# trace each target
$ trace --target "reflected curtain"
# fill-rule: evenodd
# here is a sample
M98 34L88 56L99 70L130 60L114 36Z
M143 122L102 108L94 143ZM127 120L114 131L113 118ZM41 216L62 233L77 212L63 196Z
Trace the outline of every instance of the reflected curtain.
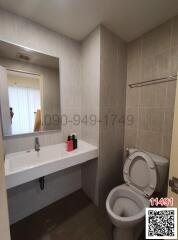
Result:
M14 115L12 121L12 134L16 134L23 133L33 132L35 119L35 111L36 113L38 109L41 109L40 104L40 90L38 89L29 88L13 86L9 86L8 88L9 98L9 103L11 108L12 106Z

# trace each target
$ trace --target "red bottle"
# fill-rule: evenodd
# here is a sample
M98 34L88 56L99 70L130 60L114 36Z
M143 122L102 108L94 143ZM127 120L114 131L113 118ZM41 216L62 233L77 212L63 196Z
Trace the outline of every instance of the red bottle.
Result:
M73 141L71 137L72 136L68 136L68 140L66 142L67 147L67 151L70 152L73 150Z

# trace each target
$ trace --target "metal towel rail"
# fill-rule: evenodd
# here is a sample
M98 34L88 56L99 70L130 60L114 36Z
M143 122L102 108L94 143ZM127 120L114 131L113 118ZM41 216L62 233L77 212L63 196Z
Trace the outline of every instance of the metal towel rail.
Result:
M158 84L166 82L176 81L177 79L177 75L172 75L174 76L169 76L160 78L156 78L154 79L141 82L139 82L128 84L129 87L132 88L145 86L149 85Z

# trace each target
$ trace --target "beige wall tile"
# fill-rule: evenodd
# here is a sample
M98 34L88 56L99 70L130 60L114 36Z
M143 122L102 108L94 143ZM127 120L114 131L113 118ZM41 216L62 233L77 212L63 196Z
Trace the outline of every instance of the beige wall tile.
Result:
M168 83L156 84L134 89L134 93L131 89L127 88L126 97L126 108L134 107L139 109L139 115L137 124L138 132L134 128L132 131L125 127L125 146L130 141L132 145L136 146L137 145L141 148L163 155L163 145L171 139L167 137L171 134L173 115L173 109L175 98L175 90L176 82L172 82ZM141 63L140 68L133 68L128 66L127 71L127 83L130 83L130 76L136 76L135 79L137 79L140 73L140 81L144 81L171 75L175 73L177 74L178 64L178 49L178 19L177 17L165 23L145 34L134 42L128 44L127 50L128 62L131 64L138 61L140 55ZM169 150L164 150L168 154Z
M100 28L97 28L83 41L82 46L82 93L81 91L82 97L81 96L82 102L82 108L81 115L83 119L85 116L90 117L91 115L95 115L98 121L99 119L99 107L100 85ZM93 144L98 146L99 142L99 124L98 122L94 125L87 124L86 125L84 121L81 125L82 131L82 138L87 141Z
M161 108L162 106L164 109L166 102L166 97L167 87L166 83L161 83L163 84L157 84L153 85L154 87L154 92L153 90L154 98L154 102L153 107Z
M101 60L101 65L107 66L107 68L103 68L101 74L101 75L103 79L101 86L100 84L101 89L100 96L102 100L102 104L106 107L112 107L114 104L116 107L117 103L118 105L116 95L119 91L119 79L117 73L117 58L115 58L113 62L113 60L108 58L108 60ZM107 91L107 96L106 94ZM117 55L115 56L117 57Z
M140 96L141 94L140 99L140 106L143 107L152 107L154 105L155 101L154 86L152 85L147 86L141 87L141 88L140 92L141 90Z
M162 141L162 135L160 133L156 133L149 131L140 131L142 130L138 131L137 141L138 141L137 145L139 148L139 149L143 150L157 154L159 154L161 153Z
M109 193L114 187L119 185L122 184L123 181L120 181L118 177L118 172L115 168L113 171L103 178L100 179L99 191L100 195L100 204L104 209L105 207L105 205L106 199Z
M152 109L150 108L145 107L145 108L143 107L139 109L139 118L138 129L140 130L151 131L152 127L151 122L152 124Z
M172 21L172 30L173 28L172 33L172 39L171 46L174 47L178 45L178 16L176 16Z
M143 58L147 58L161 53L166 50L170 48L171 32L171 21L169 21L165 23L156 28L149 32L144 35L143 36L143 46L142 50Z
M140 69L140 64L138 64L135 62L136 63L129 64L127 67L128 71L127 69L127 80L128 84L132 83L136 83L141 81L142 79L141 80Z
M140 38L138 39L137 39L128 44L127 51L127 60L128 58L127 63L128 65L132 65L132 64L136 63L137 65L140 64L141 58L141 53L142 43L142 39Z
M129 107L139 107L140 103L140 95L141 89L139 88L133 88L127 87L126 90L126 106Z
M161 25L153 30L153 44L154 52L155 54L159 54L170 48L171 40L171 29L172 21L170 20L165 23Z
M82 75L81 96L82 104L81 115L82 119L88 118L87 121L82 121L81 126L81 135L82 139L94 145L99 146L99 107L100 101L99 103L100 89L100 29L99 27L93 31L82 43L81 60L82 58ZM99 200L99 170L100 164L99 160L95 163L89 163L82 167L82 186L87 195L97 204ZM93 115L97 118L97 122L92 126L88 121L88 119Z
M156 84L154 85L150 85L142 87L141 90L140 106L143 107L163 107L165 106L166 96L166 85L164 84Z
M150 57L144 57L142 58L141 67L141 82L149 80L153 78L154 61L154 57L152 56Z
M109 62L108 60L111 60L113 64L114 63L114 59L115 61L118 53L117 51L119 38L117 38L115 34L111 32L106 28L103 26L101 26L101 50L104 46L104 51L101 51L101 55L101 60L105 60Z
M82 164L81 179L82 177L82 188L87 195L93 200L96 205L98 205L98 199L99 183L98 174L98 159L94 159L94 160L86 162L85 164Z
M0 39L6 41L34 49L43 53L59 57L60 63L60 99L61 109L62 111L65 104L65 108L73 108L74 105L77 105L81 113L81 101L79 91L81 84L81 70L80 53L81 55L80 43L67 38L62 35L49 30L25 18L7 12L3 10L0 10ZM62 178L55 178L59 180L54 181L53 177L49 177L47 181L48 188L40 195L38 191L39 187L38 182L35 181L13 190L14 192L9 199L10 203L10 219L14 219L11 221L17 221L63 197L80 188L81 188L81 174L80 167L67 174L62 173ZM28 136L23 136L15 138L7 139L4 142L6 153L20 151L34 148L34 136L30 135ZM62 135L62 131L36 135L39 137L41 146L59 143L65 140ZM66 97L70 95L70 99ZM82 132L79 128L78 132Z
M100 95L100 99L102 99L102 106L100 107L115 107L119 109L124 108L125 100L123 102L123 95L125 93L126 71L126 50L124 42L121 40L114 34L103 27L101 27L101 74ZM123 94L119 94L122 92Z
M149 58L153 56L154 54L154 48L155 50L154 43L154 31L151 31L143 35L142 40L142 56L145 60L145 58Z
M135 129L125 128L125 134L124 143L125 149L128 148L135 148L137 143L137 130Z
M173 126L174 110L171 108L165 108L164 115L164 123L163 127L164 135L168 135L171 136L172 134Z
M153 108L155 109L151 109L151 122L150 127L151 125L151 131L158 133L160 133L160 135L163 131L164 115L164 109L160 108L162 109L158 108Z
M99 143L99 152L100 150L99 160L101 165L100 176L100 191L99 193L101 202L104 203L107 196L110 190L121 182L122 178L122 165L123 159L124 137L124 124L123 117L125 113L125 98L126 76L126 50L125 43L117 36L104 27L101 27L101 63L100 70L101 74L100 79L100 120L103 120L107 115L108 119L108 124L100 122Z
M141 81L145 81L150 80L156 78L164 77L169 75L170 73L170 55L169 48L168 50L158 54L155 54L149 57L142 58L141 69ZM135 74L136 76L136 73Z
M116 132L118 128L119 129L123 128L124 124L124 115L123 108L120 109L122 109L122 113L121 111L118 111L118 109L113 107L114 108L102 107L101 111L100 112L100 130L108 132L113 130L113 128Z
M10 234L9 221L9 217L7 199L7 195L5 179L4 170L5 172L4 165L4 152L3 145L2 132L1 128L2 130L1 120L0 122L0 187L1 197L0 206L1 210L0 215L0 222L1 222L0 226L1 238L5 240L9 240L11 239Z
M161 155L162 155L167 158L170 159L171 148L172 138L172 134L170 135L164 135L163 138L162 146Z
M170 54L170 70L172 75L177 75L178 69L178 45L176 46L172 48L171 47Z
M4 146L6 153L11 153L28 150L34 148L34 139L37 135L39 137L39 141L41 146L45 146L50 145L57 144L61 142L62 142L62 135L60 131L55 131L57 132L51 132L43 134L43 133L35 135L25 136L18 136L10 138L5 138L4 142Z
M176 87L177 81L173 81L175 82L171 82L167 83L167 87L166 100L165 107L168 107L173 109L174 110L175 101Z
M153 60L153 78L159 78L167 76L171 75L170 74L170 53L169 48L168 50L161 53L157 55L156 54Z
M63 113L63 108L72 108L76 107L81 108L81 96L80 92L81 88L81 51L79 43L49 30L26 19L9 13L0 9L0 26L1 30L0 35L0 39L31 48L46 54L53 55L60 58L60 97L61 113ZM31 136L22 138L17 141L12 139L11 141L5 140L5 149L7 153L22 150L28 149L32 147L32 137ZM47 133L45 138L44 134L39 136L42 140L42 144L48 144L55 143L51 139ZM61 139L63 128L60 134L58 131L58 141L64 141L65 139ZM22 145L17 144L18 141L22 141ZM79 132L81 131L78 127L75 131ZM53 136L54 140L56 138ZM11 145L8 143L11 142Z
M132 128L137 129L138 125L139 109L140 108L127 108L126 111L125 120L125 124L126 128Z

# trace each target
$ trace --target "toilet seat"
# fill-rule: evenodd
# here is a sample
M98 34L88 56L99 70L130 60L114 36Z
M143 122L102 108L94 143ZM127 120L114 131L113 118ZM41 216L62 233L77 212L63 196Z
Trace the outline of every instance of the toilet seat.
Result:
M130 186L134 190L147 197L147 198L151 196L155 190L156 189L157 181L157 177L156 168L154 163L151 157L147 154L143 152L139 151L136 151L130 155L127 159L124 165L124 169L123 173L126 184Z

